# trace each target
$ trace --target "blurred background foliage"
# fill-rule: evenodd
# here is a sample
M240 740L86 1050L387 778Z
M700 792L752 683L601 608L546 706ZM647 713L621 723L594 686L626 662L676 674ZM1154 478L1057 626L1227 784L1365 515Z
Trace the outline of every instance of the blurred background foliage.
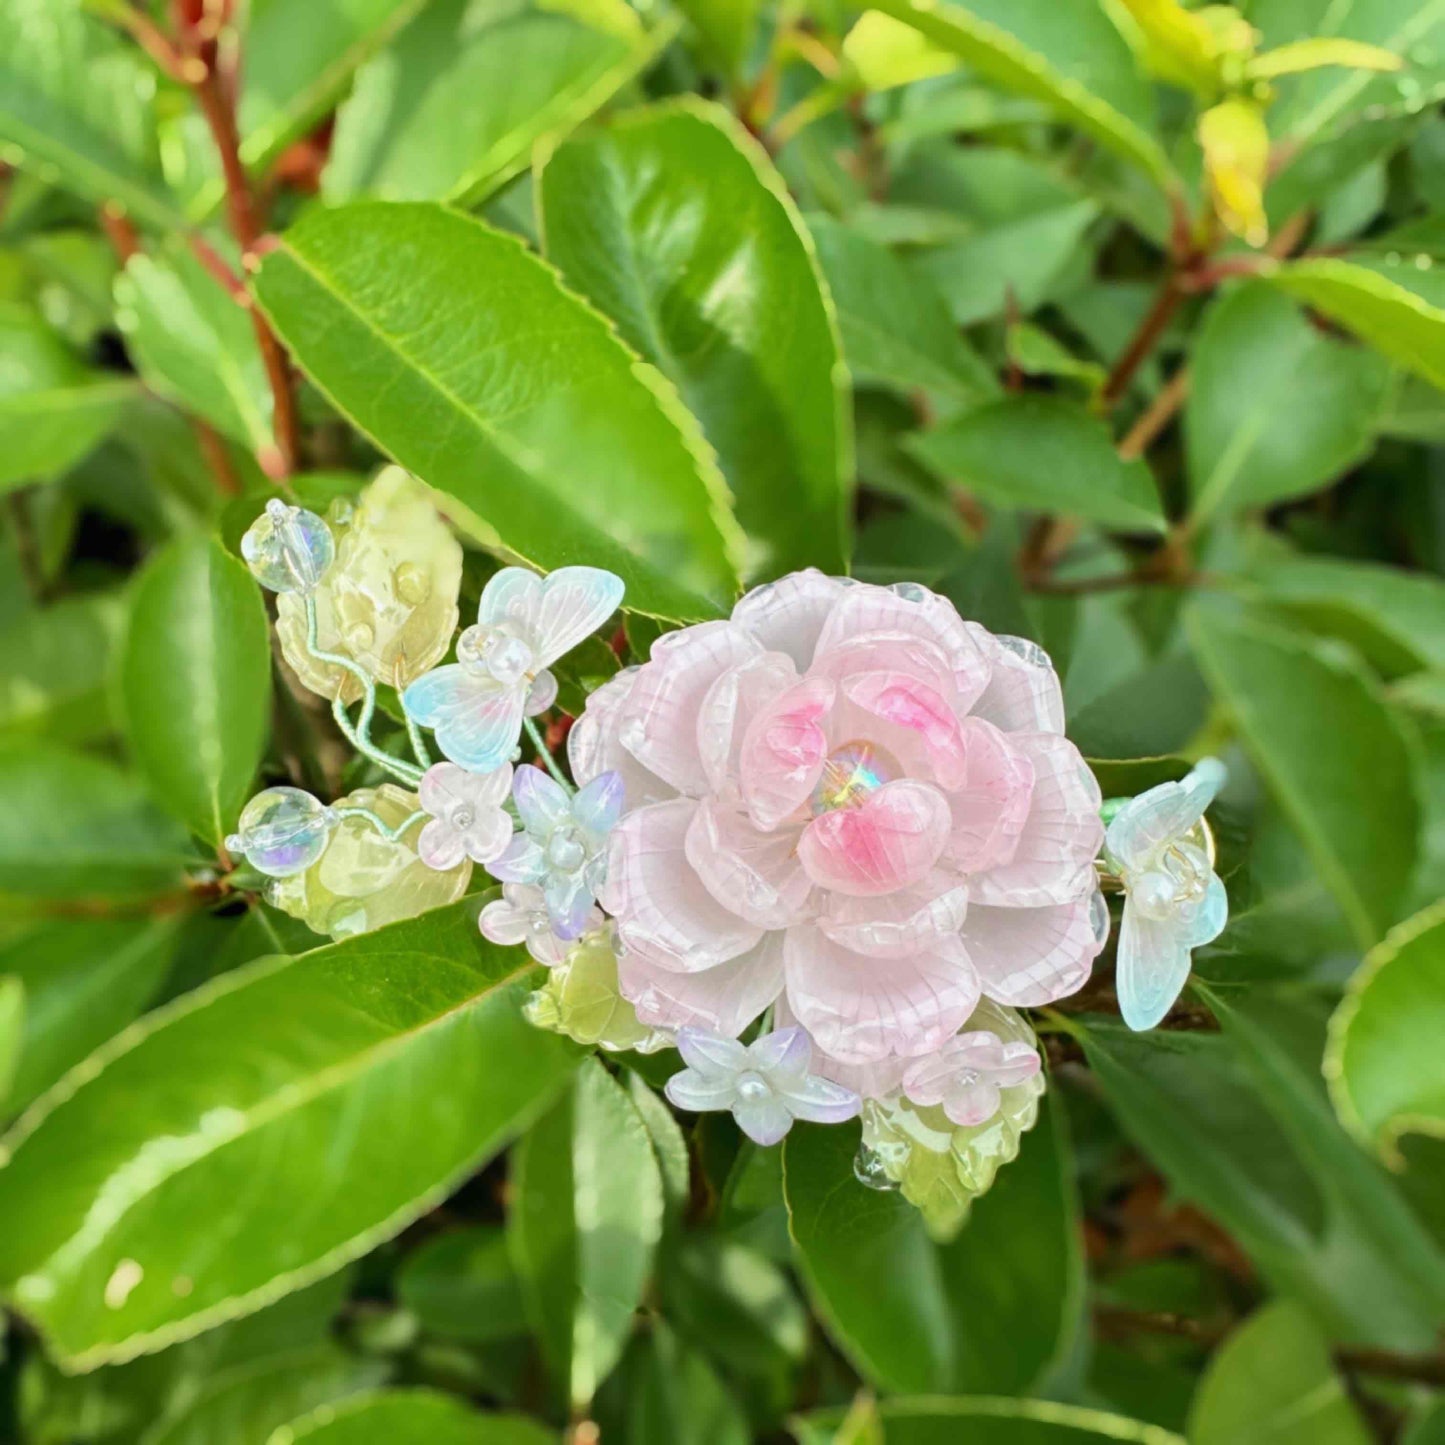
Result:
M0 1277L11 1312L0 1364L0 1437L42 1445L209 1442L747 1442L1225 1445L1445 1440L1445 584L1445 6L1438 0L876 0L153 0L0 0L0 1097L15 1126L0 1174ZM477 940L478 896L333 946L262 902L221 842L259 777L334 792L375 783L271 652L259 592L234 557L241 531L278 490L316 506L354 495L387 456L425 480L466 542L464 613L499 555L614 566L630 584L624 635L580 651L563 680L563 709L675 624L716 614L742 585L802 565L934 587L983 624L1044 644L1063 675L1071 731L1111 796L1139 791L1214 751L1231 767L1217 823L1233 916L1165 1030L1135 1037L1117 1022L1107 953L1086 992L1041 1018L1053 1083L1044 1119L952 1245L933 1244L908 1204L851 1183L854 1129L800 1129L782 1156L750 1147L724 1117L681 1130L638 1055L611 1069L519 1021L529 962Z

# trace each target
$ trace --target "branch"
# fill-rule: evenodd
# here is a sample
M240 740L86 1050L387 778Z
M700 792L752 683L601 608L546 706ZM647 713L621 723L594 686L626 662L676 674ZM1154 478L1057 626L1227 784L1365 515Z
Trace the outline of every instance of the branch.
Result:
M1126 392L1138 369L1151 353L1166 329L1186 292L1183 274L1177 268L1171 267L1154 301L1125 350L1109 374L1100 393L1100 403L1104 410L1110 410Z

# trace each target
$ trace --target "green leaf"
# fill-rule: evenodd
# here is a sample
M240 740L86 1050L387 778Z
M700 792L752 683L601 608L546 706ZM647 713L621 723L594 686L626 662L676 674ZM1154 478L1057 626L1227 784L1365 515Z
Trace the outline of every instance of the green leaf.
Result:
M155 996L172 963L179 935L176 918L142 919L61 919L38 923L0 944L0 972L22 981L27 995L23 1049L8 1103L13 1114L136 1017Z
M1106 425L1078 406L1058 398L1029 394L1006 397L968 412L945 426L909 438L908 449L942 477L965 486L986 501L1013 508L1064 512L1124 531L1164 531L1164 520L1149 467L1140 459L1124 460L1118 455Z
M664 1319L658 1316L628 1352L608 1397L616 1401L620 1418L613 1424L604 1408L598 1410L604 1438L617 1440L620 1445L651 1445L654 1441L673 1445L746 1445L755 1438L739 1404L701 1352L683 1343Z
M516 1415L482 1414L455 1397L424 1389L393 1389L360 1396L338 1406L327 1406L274 1431L266 1445L416 1445L556 1445L557 1437L537 1423Z
M17 306L0 306L0 352L6 360L0 375L0 494L24 483L62 473L88 454L116 424L127 404L140 395L133 379L96 372L78 360L40 318Z
M723 109L694 99L627 113L603 131L567 142L551 157L541 175L539 211L547 254L569 282L616 321L624 339L672 380L714 446L734 496L737 514L757 554L753 571L773 576L808 564L839 572L844 566L852 487L851 419L835 321L801 219L765 154Z
M219 431L259 454L274 446L271 427L272 396L251 318L187 249L173 247L162 259L141 253L133 256L115 283L116 317L135 363L151 389L213 424Z
M1216 699L1233 718L1245 746L1268 787L1294 827L1364 948L1378 941L1397 918L1416 861L1420 813L1405 736L1375 687L1349 653L1198 605L1189 612L1188 627L1195 655Z
M1000 390L993 373L950 323L944 301L927 277L857 230L822 213L809 214L806 220L836 309L847 365L856 381L881 383L906 390L921 388L969 402L993 396Z
M976 1202L960 1235L947 1246L930 1241L919 1212L900 1195L867 1190L852 1175L859 1134L854 1126L799 1126L789 1135L783 1157L791 1233L805 1282L829 1333L862 1375L888 1391L1026 1393L1070 1350L1081 1304L1082 1278L1070 1157L1055 1103L1025 1139L1019 1158L1002 1169L991 1191Z
M156 87L153 69L136 46L88 12L84 0L8 0L0 14L0 138L20 148L23 164L98 204L114 200L147 225L171 230L183 222L162 178L153 109Z
M1384 354L1439 387L1445 387L1445 306L1433 303L1402 284L1389 267L1373 268L1341 259L1321 258L1287 263L1265 273L1268 283L1311 305Z
M1189 1445L1352 1445L1369 1445L1374 1438L1362 1423L1334 1369L1328 1343L1306 1310L1291 1302L1276 1302L1258 1311L1230 1337L1210 1361L1191 1408L1188 1429Z
M124 725L131 752L157 799L210 843L219 847L245 801L266 745L270 703L270 652L267 619L258 586L247 570L212 539L194 536L174 542L152 559L138 578L120 661L119 687Z
M892 1399L877 1405L888 1445L952 1445L965 1440L987 1441L987 1445L1110 1445L1110 1441L1132 1445L1186 1445L1182 1437L1159 1426L1094 1409L1046 1401L982 1397L948 1399ZM823 1426L836 1425L841 1417L835 1412L814 1418Z
M679 0L678 8L691 21L706 45L722 63L730 76L739 76L743 70L758 22L761 0Z
M526 1134L513 1161L513 1204L509 1222L513 1257L523 1281L524 1293L550 1368L574 1411L584 1409L623 1351L661 1233L663 1209L662 1179L646 1127L622 1088L594 1058L578 1071L573 1089Z
M1331 1022L1324 1071L1339 1118L1363 1141L1382 1150L1397 1167L1403 1163L1398 1147L1399 1136L1408 1132L1445 1137L1445 1064L1438 1044L1445 1019L1445 903L1439 903L1397 927L1368 956L1353 978Z
M1090 1065L1124 1131L1164 1175L1172 1190L1216 1220L1243 1248L1273 1290L1306 1305L1333 1338L1391 1342L1396 1348L1424 1347L1440 1307L1441 1261L1384 1171L1359 1152L1334 1119L1317 1070L1323 1025L1310 1037L1311 1020L1298 1009L1274 1004L1272 1024L1246 1030L1236 1010L1226 1018L1226 1034L1170 1032L1138 1035L1117 1024L1094 1019L1078 1029ZM1268 1031L1299 1033L1303 1022L1306 1042L1288 1057L1273 1051Z
M916 27L936 43L956 53L974 72L1007 90L1043 101L1061 118L1087 132L1105 146L1137 164L1164 185L1172 173L1160 144L1152 133L1153 113L1152 93L1127 44L1102 7L1089 0L1074 0L1063 7L1052 0L969 0L965 3L926 3L922 0L875 0L872 7Z
M1384 405L1390 370L1372 354L1321 335L1290 300L1261 283L1248 283L1213 305L1197 343L1184 422L1193 513L1198 520L1267 505L1319 489L1369 453Z
M554 273L514 239L438 205L359 203L308 215L266 259L254 283L258 297L303 367L353 420L410 471L454 499L448 510L461 527L546 569L578 561L613 569L627 584L629 607L679 621L715 616L732 599L740 539L727 508L724 482L699 432L669 384L622 345L602 318L562 287Z
M1271 556L1265 558L1251 582L1262 598L1298 617L1311 628L1350 643L1384 673L1396 675L1426 668L1445 669L1445 633L1439 622L1445 615L1445 582L1429 574L1371 562L1320 557Z
M506 1234L500 1225L478 1225L449 1231L429 1239L408 1255L396 1278L397 1300L414 1315L424 1331L449 1339L481 1343L527 1333L527 1324L520 1283L512 1266Z
M840 52L849 77L869 91L882 91L958 70L960 66L957 57L911 25L876 10L865 10L844 39Z
M329 201L365 196L402 200L443 200L474 205L596 110L652 58L671 26L650 37L626 4L616 7L631 29L609 33L578 22L578 18L539 6L485 13L481 24L472 0L445 0L423 9L390 49L360 72L351 96L341 107L322 191Z
M0 634L0 653L6 660L0 676L0 745L43 736L51 742L69 743L87 741L110 732L112 722L107 687L113 653L123 622L123 606L113 594L99 594L63 599L43 607L29 609Z
M432 1208L547 1106L574 1066L575 1050L524 1022L519 1007L535 969L524 953L490 946L477 935L474 899L291 959L265 959L185 995L106 1047L35 1106L5 1143L8 1162L0 1172L0 1275L14 1304L35 1322L65 1368L82 1370L149 1352L250 1311L332 1272Z
M0 1108L13 1108L12 1095L22 1053L25 1014L25 989L23 980L14 974L0 975Z
M689 1198L691 1166L687 1144L677 1119L668 1105L638 1074L631 1074L627 1081L629 1097L647 1129L657 1160L669 1219L680 1215Z
M33 745L0 751L0 795L6 802L0 813L0 895L15 894L37 899L90 898L105 899L156 894L179 887L184 866L194 860L182 828L154 807L138 779L97 758L51 746Z

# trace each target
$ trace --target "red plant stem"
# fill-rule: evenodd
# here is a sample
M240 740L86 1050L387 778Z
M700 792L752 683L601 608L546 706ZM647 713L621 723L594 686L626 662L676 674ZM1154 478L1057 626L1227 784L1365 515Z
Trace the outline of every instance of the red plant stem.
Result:
M1105 410L1111 409L1126 392L1138 369L1151 353L1172 319L1185 293L1180 270L1171 267L1154 301L1125 350L1109 374L1100 393L1100 402Z

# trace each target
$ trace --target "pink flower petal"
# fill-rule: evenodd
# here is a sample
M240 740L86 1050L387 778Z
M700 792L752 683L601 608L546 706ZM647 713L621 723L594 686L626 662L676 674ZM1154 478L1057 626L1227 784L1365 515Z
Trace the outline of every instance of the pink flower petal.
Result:
M828 614L850 586L845 580L830 577L810 568L757 587L742 597L733 609L732 621L748 629L767 650L784 653L791 657L799 671L806 670L813 658L818 638Z
M904 956L929 947L948 935L957 935L967 910L967 887L958 877L937 869L917 886L880 896L861 897L832 894L817 925L834 942L851 951L875 957Z
M872 633L901 634L922 639L941 649L951 671L961 710L967 709L985 690L992 670L989 658L975 632L964 622L951 602L921 587L883 588L861 584L849 589L828 617L817 645L817 656Z
M915 735L921 741L930 766L931 779L947 791L960 787L964 781L966 753L958 714L947 696L931 685L908 673L891 669L851 675L843 681L843 690L849 701L885 723Z
M1007 732L1042 732L1062 734L1064 730L1064 707L1061 685L1056 671L1042 649L1024 639L1001 640L976 624L969 623L969 628L991 661L991 676L987 687L973 705L972 712Z
M948 804L940 792L926 783L902 780L884 784L857 806L835 808L816 817L807 826L798 845L798 855L810 878L822 887L853 896L884 894L920 883L937 860L947 840L951 823Z
M750 816L757 827L766 830L774 829L798 812L814 789L829 745L820 722L834 701L834 684L823 679L806 679L785 692L753 719L744 737L740 758L742 794Z
M1097 782L1073 743L1060 736L1039 733L1011 735L1009 742L1031 761L1034 777L1030 807L1009 863L976 873L970 877L970 896L973 901L1006 907L1029 907L1072 901L1094 889L1094 861L1104 836L1099 811L1101 800Z
M1028 757L993 725L973 715L962 724L966 761L964 782L949 798L952 816L948 858L964 873L978 872L1011 861L1029 814L1033 787L1033 767Z
M705 773L714 792L731 796L737 793L743 740L751 720L797 681L797 672L790 657L778 652L764 652L722 673L709 689L703 701L698 722L698 745Z
M813 911L810 901L813 885L796 856L797 835L790 831L760 832L746 816L709 799L700 804L688 829L684 845L689 863L717 902L746 921L765 929L783 928L807 918Z
M882 959L861 955L840 947L815 927L802 925L788 930L784 947L788 1007L823 1052L843 1064L862 1064L894 1056L914 1056L937 1049L963 1025L978 1001L980 984L958 938L942 939L935 947L904 958ZM835 1077L823 1067L816 1071Z
M618 962L620 991L633 1005L641 1021L653 1027L673 1030L689 1025L731 1037L737 1036L780 996L784 983L783 932L766 933L754 948L711 969L683 974L660 968L639 953L623 951Z
M748 951L759 941L763 931L720 904L710 894L686 858L684 839L699 805L687 798L649 806L625 816L610 837L607 877L599 899L617 921L618 935L627 950L635 950L657 966L683 972L704 971Z
M465 860L467 853L464 837L442 818L433 817L423 827L417 841L417 854L428 867L440 871L447 871L458 866Z
M621 743L619 736L622 712L641 668L627 668L590 694L583 715L577 719L567 735L568 756L573 777L581 787L608 770L621 774L627 806L633 808L674 798L677 791L642 765Z
M1089 977L1093 960L1103 947L1095 936L1091 916L1091 896L1069 903L1032 908L990 907L971 902L961 935L988 998L1013 1007L1040 1006L1075 993Z

